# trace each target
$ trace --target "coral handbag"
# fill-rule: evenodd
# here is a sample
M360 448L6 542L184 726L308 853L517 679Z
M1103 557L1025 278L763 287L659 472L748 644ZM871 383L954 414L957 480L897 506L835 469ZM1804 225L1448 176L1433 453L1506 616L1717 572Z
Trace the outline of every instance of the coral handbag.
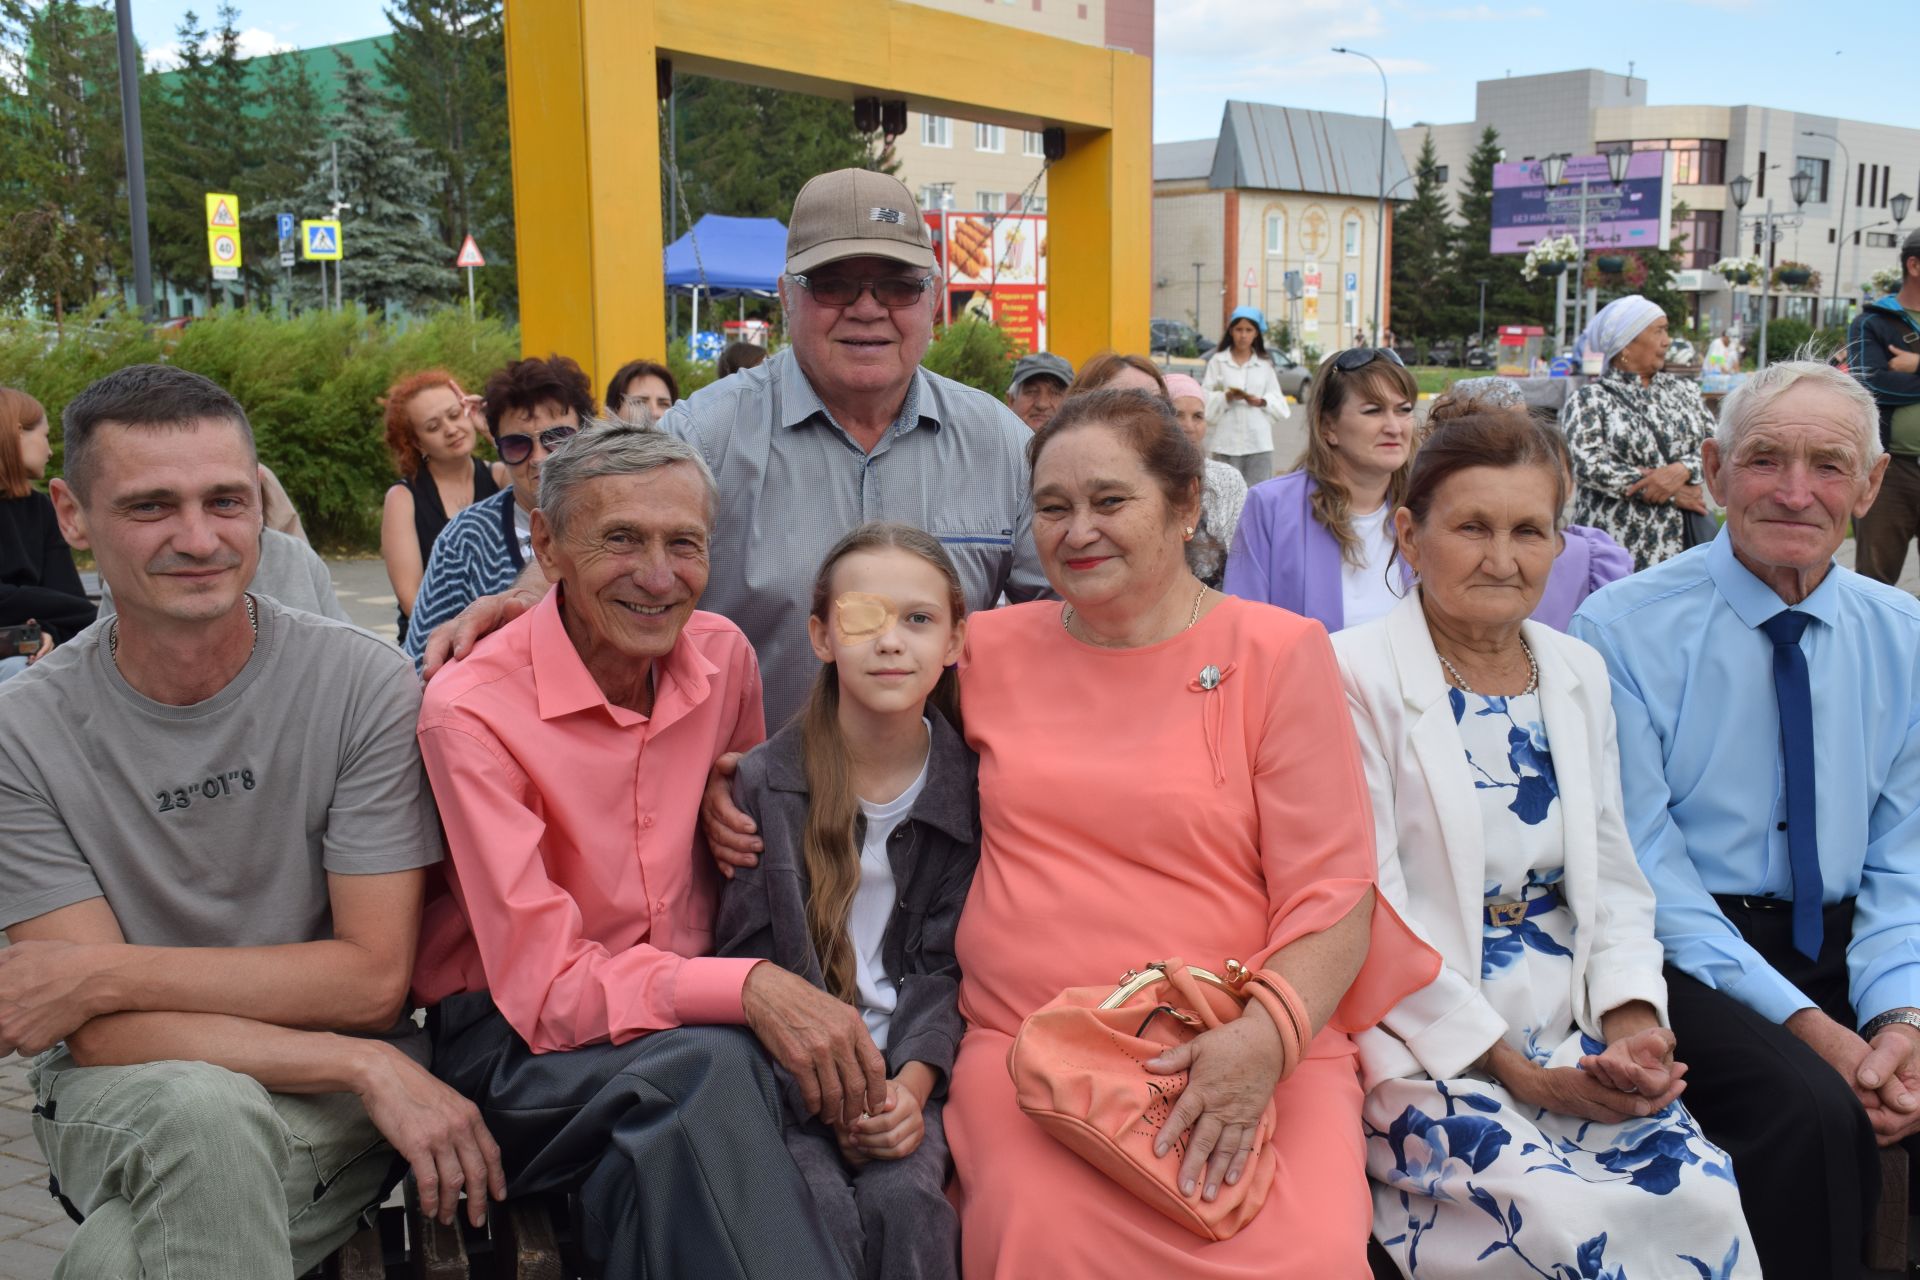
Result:
M1053 1137L1144 1202L1205 1240L1230 1239L1260 1211L1276 1174L1276 1159L1270 1145L1275 1112L1269 1100L1257 1132L1256 1144L1237 1184L1221 1183L1215 1201L1182 1195L1177 1182L1188 1139L1182 1136L1163 1157L1154 1155L1155 1138L1188 1084L1187 1074L1164 1076L1148 1071L1145 1064L1163 1051L1241 1016L1246 998L1230 981L1172 958L1126 974L1118 988L1069 988L1025 1020L1009 1052L1008 1063L1020 1108Z

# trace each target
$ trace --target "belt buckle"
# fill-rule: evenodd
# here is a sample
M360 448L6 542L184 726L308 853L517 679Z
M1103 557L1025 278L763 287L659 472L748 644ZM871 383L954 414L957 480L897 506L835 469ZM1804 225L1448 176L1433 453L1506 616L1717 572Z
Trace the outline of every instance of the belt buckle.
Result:
M1513 902L1487 904L1486 911L1490 922L1496 926L1509 927L1519 924L1526 919L1528 903L1522 900Z

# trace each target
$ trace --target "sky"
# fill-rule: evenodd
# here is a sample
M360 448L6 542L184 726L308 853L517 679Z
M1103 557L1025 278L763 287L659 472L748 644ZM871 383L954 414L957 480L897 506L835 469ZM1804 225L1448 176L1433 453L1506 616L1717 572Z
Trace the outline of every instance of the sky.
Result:
M1331 46L1347 45L1377 58L1387 75L1389 114L1395 126L1466 121L1473 117L1476 80L1593 67L1647 79L1650 104L1749 104L1886 123L1911 123L1911 108L1897 91L1869 86L1898 83L1902 72L1900 52L1910 38L1900 13L1910 0L1890 4L1843 0L1610 0L1462 3L1457 0L1159 0L1156 13L1155 140L1165 141L1214 136L1227 98L1378 116L1381 106L1380 76L1365 59L1331 53ZM379 35L388 28L381 0L236 0L249 52L318 45ZM180 15L191 7L207 23L215 0L133 0L136 31L151 58L164 57Z

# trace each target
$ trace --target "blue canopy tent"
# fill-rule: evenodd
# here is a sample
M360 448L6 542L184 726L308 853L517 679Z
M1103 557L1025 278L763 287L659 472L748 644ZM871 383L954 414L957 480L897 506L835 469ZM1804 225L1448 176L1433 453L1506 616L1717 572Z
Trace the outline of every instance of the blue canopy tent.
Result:
M694 296L694 331L698 330L698 308L700 296L774 296L786 259L787 230L779 220L770 218L745 218L708 214L701 217L690 231L665 248L665 284L670 291ZM698 238L698 258L693 245Z

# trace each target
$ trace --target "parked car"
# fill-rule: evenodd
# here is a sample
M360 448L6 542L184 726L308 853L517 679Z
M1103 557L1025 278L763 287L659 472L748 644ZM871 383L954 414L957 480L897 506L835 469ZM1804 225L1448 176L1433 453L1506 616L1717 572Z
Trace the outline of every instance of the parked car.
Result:
M1428 346L1426 359L1428 364L1444 367L1451 367L1457 365L1459 360L1457 344L1451 339L1441 338Z
M1681 366L1692 367L1701 364L1695 347L1690 341L1682 337L1674 337L1667 353L1665 362L1668 367Z
M1465 367L1469 369L1490 370L1496 366L1496 349L1474 343L1468 347L1464 360Z
M1310 392L1312 371L1309 367L1294 360L1285 352L1269 349L1269 354L1275 369L1282 391L1297 402L1304 404Z
M1157 318L1150 321L1150 352L1192 357L1205 354L1213 347L1192 324L1178 320Z

